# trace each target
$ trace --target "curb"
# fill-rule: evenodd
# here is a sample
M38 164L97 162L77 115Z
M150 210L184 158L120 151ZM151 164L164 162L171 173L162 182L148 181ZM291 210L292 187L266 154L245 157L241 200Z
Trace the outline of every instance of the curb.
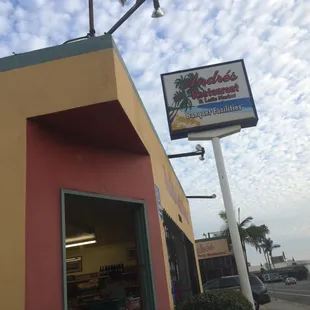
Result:
M266 303L266 307L268 307L268 305L272 304L272 300L273 301L277 302L278 301L282 303L294 306L302 307L306 310L310 309L310 307L307 305L302 304L298 303L291 302L286 300L281 299L272 297L271 299L271 303L267 304Z
M272 297L271 300L274 301L278 301L283 302L287 304L296 305L301 306L305 306L305 305L297 303L295 303L285 300L277 298Z

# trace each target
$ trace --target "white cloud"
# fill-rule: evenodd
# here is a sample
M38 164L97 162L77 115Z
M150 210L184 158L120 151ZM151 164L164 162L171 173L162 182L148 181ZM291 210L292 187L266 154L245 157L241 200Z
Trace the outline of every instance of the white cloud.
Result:
M162 141L169 154L193 150L195 143L184 140L170 142L160 81L160 73L244 57L260 119L257 128L247 129L237 135L223 139L224 151L235 207L241 207L242 218L252 214L257 224L266 223L270 228L274 241L281 244L288 257L310 258L310 250L305 247L305 240L310 237L310 185L310 106L308 102L310 97L310 81L309 68L310 62L309 1L276 0L264 2L256 0L240 1L225 0L217 1L182 0L177 2L160 0L166 14L164 18L156 20L151 19L152 6L147 1L115 34L115 39ZM3 56L62 43L68 39L86 34L88 30L87 7L85 1L35 0L11 1L3 0L0 4L0 56ZM218 194L217 200L191 201L192 215L196 237L201 237L203 232L216 231L222 226L217 214L223 207L212 151L210 143L204 143L207 153L205 163L195 159L179 159L172 162L187 194ZM102 34L110 28L130 6L122 8L116 0L95 1L95 21L97 34ZM263 260L253 250L249 250L250 260L254 263Z

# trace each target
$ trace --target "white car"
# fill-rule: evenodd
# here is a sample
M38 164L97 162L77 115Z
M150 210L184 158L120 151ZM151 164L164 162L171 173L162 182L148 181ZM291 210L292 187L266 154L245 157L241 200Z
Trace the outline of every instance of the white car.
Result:
M297 280L296 279L292 277L289 277L285 279L285 283L286 285L297 284Z

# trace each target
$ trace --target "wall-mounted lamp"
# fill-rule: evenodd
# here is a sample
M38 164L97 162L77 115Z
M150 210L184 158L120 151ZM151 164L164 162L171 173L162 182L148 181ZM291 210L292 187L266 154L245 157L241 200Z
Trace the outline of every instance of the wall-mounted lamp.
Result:
M199 158L202 162L204 159L205 151L204 147L203 147L199 144L197 144L195 148L197 150L193 152L191 152L176 154L167 155L169 159L185 157L198 156L199 156Z
M186 196L186 198L191 199L214 199L216 198L216 194L211 194L213 195L207 195L201 196L203 195L198 196L200 195L190 196Z

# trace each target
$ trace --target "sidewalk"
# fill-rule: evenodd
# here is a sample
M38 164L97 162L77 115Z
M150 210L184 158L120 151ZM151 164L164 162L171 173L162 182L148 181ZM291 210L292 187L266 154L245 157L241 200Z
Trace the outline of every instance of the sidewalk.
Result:
M271 303L268 304L260 307L261 310L310 310L310 306L302 305L303 304L292 303L287 301L276 299L278 300L272 299Z

